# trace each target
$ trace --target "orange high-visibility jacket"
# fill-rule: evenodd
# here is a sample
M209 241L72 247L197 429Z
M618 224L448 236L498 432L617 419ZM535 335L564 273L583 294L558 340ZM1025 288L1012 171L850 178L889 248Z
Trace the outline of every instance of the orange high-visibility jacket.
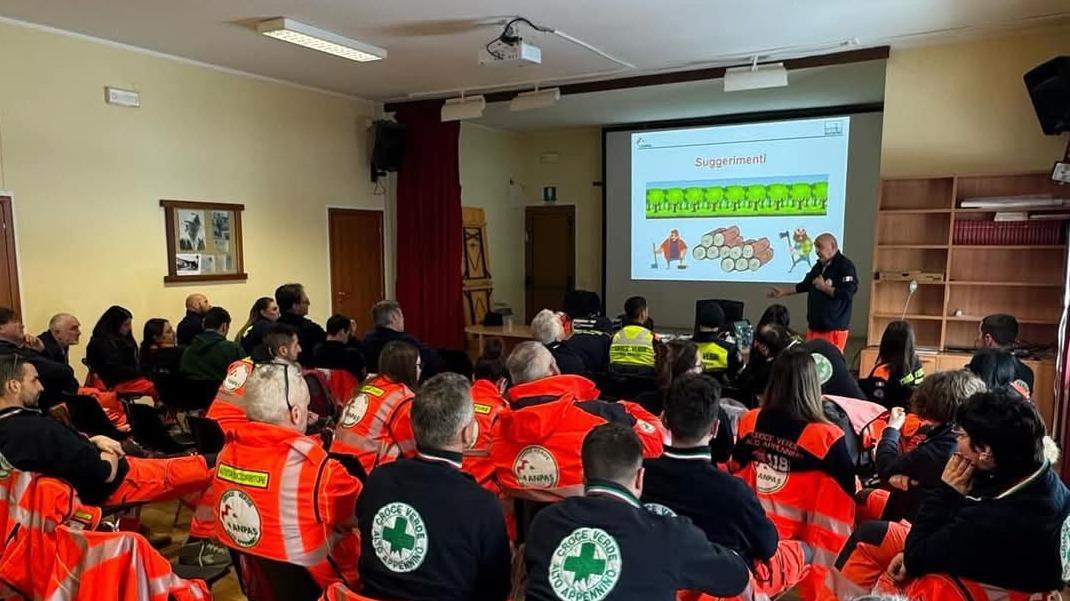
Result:
M218 457L211 496L215 500L214 523L215 536L223 544L238 551L306 567L321 587L340 579L355 585L359 543L355 522L355 502L363 484L336 460L330 458L317 439L274 425L252 422L234 427Z
M1057 591L1038 593L1015 592L965 579L941 574L931 574L915 579L907 586L906 593L909 599L919 601L1047 601L1059 598Z
M540 501L555 501L570 496L583 495L583 477L580 453L584 437L594 427L611 421L625 424L633 428L642 442L644 457L656 457L661 455L666 434L659 420L637 404L623 401L614 403L598 400L598 391L592 382L579 376L562 375L514 386L508 392L512 410L502 413L492 434L491 457L495 467L495 476L504 493Z
M255 367L255 363L248 357L232 362L228 367L225 379L221 384L216 395L205 416L215 420L225 433L236 424L248 423L244 408L245 384Z
M395 382L387 376L379 375L366 382L355 397L348 402L339 419L331 446L331 452L355 455L361 463L366 473L370 473L378 465L393 461L400 456L411 457L417 452L410 419L411 406L414 393L403 383Z
M494 383L488 380L481 379L475 381L471 390L476 425L478 429L475 443L464 452L462 470L473 476L477 483L494 493L499 495L500 491L494 478L494 464L490 456L491 436L495 425L503 413L509 411L509 405Z
M371 598L361 595L354 592L340 583L335 583L325 589L323 594L318 601L377 601Z
M737 447L732 458L741 468L738 473L756 492L762 506L776 526L781 539L797 539L809 544L815 553L811 573L800 585L800 593L805 600L818 599L829 567L834 565L837 556L853 530L855 508L852 463L844 441L844 433L832 423L799 423L781 414L757 409L743 414L739 423Z

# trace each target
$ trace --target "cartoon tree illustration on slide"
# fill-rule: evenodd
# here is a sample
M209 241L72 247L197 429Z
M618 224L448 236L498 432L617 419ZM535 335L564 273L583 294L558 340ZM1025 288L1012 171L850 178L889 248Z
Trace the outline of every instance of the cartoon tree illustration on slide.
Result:
M811 188L810 184L804 183L796 183L791 186L791 197L796 209L801 210L803 207L805 202L810 198L811 192Z
M664 204L666 195L665 190L658 188L647 189L646 198L646 209L648 213L660 211Z
M725 195L726 199L730 203L730 207L735 210L741 209L741 203L746 199L746 189L742 186L737 185L727 186Z
M684 200L685 197L684 190L680 188L670 188L666 193L666 200L668 204L668 207L671 212L678 212L681 204Z
M720 203L723 201L725 194L724 188L719 186L712 186L704 188L704 198L705 204L703 208L709 210L720 208Z
M685 198L686 206L689 211L695 211L698 207L704 196L702 189L697 187L690 187L685 190Z
M768 198L774 209L779 209L784 208L789 196L789 189L787 185L778 183L769 185L767 191Z

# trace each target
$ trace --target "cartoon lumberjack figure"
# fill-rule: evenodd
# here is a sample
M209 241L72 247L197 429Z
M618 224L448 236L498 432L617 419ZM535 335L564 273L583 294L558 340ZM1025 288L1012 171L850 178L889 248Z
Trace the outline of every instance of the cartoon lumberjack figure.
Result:
M651 267L658 268L657 254L659 250L665 261L667 270L671 268L671 261L678 261L677 269L684 269L687 267L684 263L688 246L685 241L681 238L677 229L670 230L669 235L654 252L654 263Z

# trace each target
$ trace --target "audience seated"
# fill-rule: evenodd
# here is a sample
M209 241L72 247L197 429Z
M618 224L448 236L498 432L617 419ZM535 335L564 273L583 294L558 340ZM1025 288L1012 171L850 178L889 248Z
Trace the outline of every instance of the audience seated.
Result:
M523 551L527 572L526 600L531 601L558 601L564 599L594 599L610 601L647 601L657 599L674 599L678 589L689 589L723 597L738 595L748 586L749 574L746 561L732 550L710 541L702 531L685 518L648 512L638 501L643 491L643 445L633 430L621 424L605 423L590 430L583 438L581 452L585 495L573 497L547 507L536 516Z
M909 322L897 320L889 323L882 335L875 365L866 379L861 380L859 384L868 398L889 408L908 406L913 390L925 379L925 373L915 349L914 332Z
M611 320L602 314L600 299L596 293L582 290L577 290L566 293L563 303L563 309L570 322L571 335L569 339L569 345L576 354L580 356L585 365L587 373L593 374L607 372L609 359L609 349L613 335L613 328Z
M653 512L688 517L706 534L708 540L733 550L748 562L755 579L753 589L769 595L778 594L799 582L810 554L809 546L798 541L780 540L774 525L766 515L755 494L743 481L716 468L710 453L710 442L723 426L718 419L720 387L717 382L706 377L692 375L681 378L672 385L663 419L672 435L672 443L658 459L646 459L642 502Z
M987 599L993 594L1044 593L1061 589L1065 555L1060 546L1065 522L1070 511L1070 492L1051 467L1054 458L1045 454L1044 425L1034 405L1004 390L975 393L956 410L957 449L942 471L941 482L925 500L912 523L901 522L884 523L880 543L845 548L839 563L844 578L843 592L852 592L847 586L852 581L861 590L876 585L883 590L912 594L914 585L928 575L939 574L1000 589L988 593ZM924 596L927 601L947 598L956 593L956 585L948 582L942 596Z
M787 349L805 350L813 355L819 376L822 394L840 396L857 399L866 399L865 395L859 386L857 379L852 375L841 352L835 345L821 338L817 338L801 343L788 329L776 324L767 324L757 331L755 337L755 346L761 357L752 356L750 360L757 363L749 376L748 390L761 395L763 384L768 382L768 376L772 363L779 354Z
M697 333L692 337L692 341L697 344L703 368L707 373L716 374L722 377L726 376L730 379L734 379L740 370L741 358L738 346L731 340L726 331L725 315L722 308L719 304L711 302L705 304L697 316Z
M220 453L212 487L214 532L219 541L234 551L305 567L321 587L340 581L350 586L357 585L356 565L360 543L355 527L355 505L362 486L363 472L354 464L352 473L344 463L329 456L318 437L304 436L308 418L309 391L297 365L281 363L256 364L244 382L244 409L249 421L233 426Z
M251 355L255 349L263 342L263 338L271 327L280 317L279 305L274 298L265 296L257 299L250 310L248 319L237 332L234 341L239 343L245 351L247 355Z
M194 338L190 345L182 354L180 366L182 375L190 380L222 382L226 375L228 365L245 356L244 351L241 346L227 339L231 318L228 312L221 307L214 307L206 312L203 322L204 330Z
M160 378L170 378L180 375L180 363L184 347L176 346L175 332L168 320L161 318L151 318L145 322L143 329L143 337L140 349L140 366L142 373L154 381Z
M911 401L913 423L908 432L908 416L901 407L893 409L877 446L875 461L877 474L881 482L881 490L867 489L858 494L867 518L895 521L902 519L912 520L925 497L940 486L940 477L945 465L955 450L956 442L953 423L956 410L967 398L986 389L982 381L965 370L936 372L917 387Z
M331 452L352 455L358 458L366 473L370 473L379 465L393 461L401 456L412 457L416 451L409 414L422 369L422 363L417 347L395 339L384 346L379 361L379 373L365 382L356 396L347 403L338 421L331 447Z
M488 338L484 344L484 349L474 366L472 391L471 389L477 431L473 444L465 449L462 470L472 476L478 484L497 494L500 490L494 477L494 466L490 453L492 434L501 415L509 410L509 405L503 395L508 385L508 376L504 355L504 344L501 338Z
M405 332L404 315L400 306L395 300L384 300L375 304L372 309L372 316L374 327L371 331L367 332L362 342L367 368L372 373L380 372L379 361L380 355L386 344L392 341L400 341L416 347L419 351L425 374L432 375L438 368L438 362L437 355L434 350L411 335Z
M645 456L655 457L661 454L664 434L656 418L637 404L623 401L611 403L599 399L599 391L591 381L576 375L560 375L550 351L537 341L520 343L508 357L507 366L513 386L506 392L512 410L502 414L492 437L491 456L495 466L497 481L506 493L539 501L552 501L582 493L582 469L579 452L583 438L593 427L607 422L620 423L634 429L642 441Z
M357 521L360 525L362 546L359 567L364 593L374 598L414 601L503 601L509 597L511 556L502 508L495 495L483 489L461 471L464 450L476 442L477 435L470 386L463 376L445 372L426 381L412 401L411 420L418 451L414 458L404 458L373 470L357 503Z
M853 461L843 431L826 419L823 409L816 365L811 353L802 348L792 348L781 353L772 366L769 386L761 408L748 412L740 420L737 444L733 453L734 468L757 493L760 502L775 524L781 538L801 540L813 549L814 561L810 574L799 587L804 601L819 598L824 588L825 575L851 532L855 511L854 495L857 487Z
M0 306L0 354L6 355L14 354L35 367L44 388L40 401L42 407L47 408L62 400L65 395L74 394L78 389L78 383L74 376L74 371L69 365L49 359L42 353L44 346L39 339L25 334L25 327L19 316L11 309Z
M35 366L14 354L0 355L0 454L15 468L61 479L71 484L85 503L92 505L110 505L168 500L202 490L209 484L210 457L192 455L169 459L143 459L127 457L119 442L103 436L88 438L38 411L37 404L42 388Z
M965 368L981 379L988 390L1005 389L1010 391L1024 399L1030 399L1030 390L1017 371L1017 366L1022 364L1010 353L1000 348L984 348L976 351Z
M319 325L307 318L310 305L310 301L302 284L296 283L290 283L278 287L275 292L275 297L280 313L279 321L294 327L297 332L301 350L298 360L302 366L312 366L312 354L315 348L327 338L323 329Z
M358 343L354 342L354 329L355 325L352 319L345 315L335 314L326 322L326 340L315 348L311 362L317 368L346 370L358 380L362 380L368 375L363 352Z
M609 362L610 370L618 373L653 374L655 365L655 355L654 346L656 338L648 326L650 319L646 298L635 296L627 299L625 303L625 318L622 328L614 334L609 351Z
M206 295L199 293L187 295L185 302L186 313L177 326L176 335L178 346L188 346L196 335L203 331L203 319L208 310L212 307Z
M81 333L80 328L80 323L76 317L67 313L60 313L55 315L50 319L48 329L37 337L43 345L42 355L49 360L69 366L69 347L79 343Z
M546 346L553 356L561 374L587 375L586 366L581 357L574 352L566 338L561 315L548 309L542 309L533 319L531 323L532 337Z
M1031 392L1034 387L1034 376L1033 371L1016 357L1012 353L1019 334L1019 324L1014 316L1007 314L994 314L985 317L980 324L978 344L981 348L995 348L1002 349L1012 354L1015 363L1016 378L1022 382L1027 392L1026 396L1031 398Z
M153 384L142 374L138 357L138 347L132 335L132 314L125 308L113 305L104 312L94 327L86 352L86 361L92 373L101 385L96 387L104 388L123 394L156 396Z
M791 322L789 309L781 304L775 303L768 306L759 319L756 329L768 324L777 324L787 329L796 337L801 340L801 337L791 330L790 326Z

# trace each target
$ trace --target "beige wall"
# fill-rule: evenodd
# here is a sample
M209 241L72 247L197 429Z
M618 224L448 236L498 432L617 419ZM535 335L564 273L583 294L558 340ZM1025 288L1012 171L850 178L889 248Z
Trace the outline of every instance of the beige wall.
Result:
M383 208L383 197L372 195L365 158L366 117L376 110L371 103L224 72L50 32L0 24L0 127L3 180L0 189L13 193L24 317L29 331L40 332L53 312L70 311L83 322L83 349L94 321L109 304L122 304L133 311L137 338L144 320L155 315L180 319L185 295L200 289L241 322L255 298L288 281L303 281L312 300L311 316L322 321L330 314L326 206ZM166 258L163 217L159 199L205 200L245 204L243 223L247 282L165 286ZM140 90L143 106L137 110L106 105L102 99L105 84Z
M1070 53L1070 27L1026 32L1011 36L976 40L960 43L892 51L887 65L882 154L882 176L1046 170L1062 155L1067 136L1044 136L1041 130L1022 79L1027 70L1057 55Z

